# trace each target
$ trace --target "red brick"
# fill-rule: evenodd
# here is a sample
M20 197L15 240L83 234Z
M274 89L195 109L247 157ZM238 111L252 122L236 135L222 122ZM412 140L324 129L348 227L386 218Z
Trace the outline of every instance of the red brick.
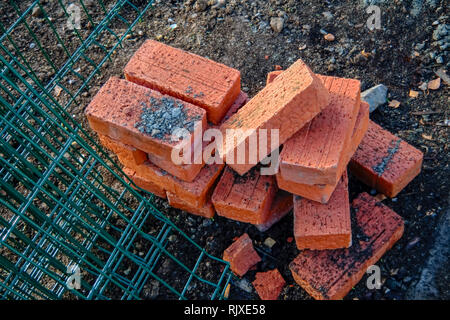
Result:
M265 223L268 218L273 200L277 191L276 181L274 176L264 175L260 175L260 168L256 167L243 176L237 174L229 167L226 168L222 176L213 193L212 200L218 215L231 219L243 222L255 224Z
M285 216L293 209L293 195L287 192L279 189L272 203L269 214L265 222L258 224L254 225L260 232L264 232L271 228L275 224L278 222Z
M281 175L279 171L276 176L279 188L303 197L307 199L323 203L327 203L336 187L337 184L333 185L315 185L301 184L285 180ZM367 129L369 121L369 106L366 102L361 102L361 105L353 132L351 142L346 148L344 164L347 165L349 162L351 157L354 153L361 142Z
M99 134L99 139L101 144L108 149L115 153L119 159L120 162L126 166L130 166L137 165L141 164L147 160L147 154L144 152L133 147L114 140L105 135Z
M396 136L385 130L374 122L370 121L368 130L362 142L353 156L349 165L352 174L369 186L390 197L394 197L410 182L420 173L423 159L423 153Z
M241 277L247 273L247 271L261 261L260 257L257 253L254 248L251 240L247 233L245 233L240 237L229 247L224 251L223 260L229 262L231 270L236 274Z
M255 289L259 296L263 300L277 300L282 290L286 283L282 276L278 270L279 269L276 269L265 272L260 272L256 273L255 279L252 283Z
M128 80L175 97L204 108L207 112L209 121L218 124L240 93L240 71L213 61L179 49L171 47L157 41L147 40L129 61L124 70L125 76Z
M330 103L321 113L299 131L284 144L280 157L279 169L282 177L286 180L304 184L323 184L336 185L346 167L345 158L345 148L351 139L360 106L360 82L356 80L324 76L318 76L330 93Z
M212 193L215 183L219 176L224 166L223 164L217 164L207 165L203 167L195 180L191 182L183 181L175 177L158 167L148 161L140 165L133 167L137 174L167 191L174 194L186 203L196 208L203 208Z
M211 201L209 200L201 207L196 207L191 205L180 199L175 195L169 192L167 192L167 197L169 205L175 208L188 212L192 214L201 216L206 218L210 218L214 217L215 213L215 211Z
M225 138L223 150L218 150L229 166L241 175L249 171L255 164L249 163L249 141L254 131L259 142L259 129L267 129L268 137L268 143L267 150L258 150L258 161L263 159L280 145L272 146L270 141L271 129L279 129L279 144L282 144L307 123L311 120L324 108L328 105L329 95L322 83L303 61L299 60L278 77L276 83L269 84L264 88L243 107L220 127ZM236 158L238 146L246 151L246 160L244 164L238 164ZM227 129L244 129L236 136L227 134ZM234 159L230 156L234 152Z
M172 142L170 133L162 139L155 138L150 135L141 133L134 125L140 121L144 102L150 108L150 97L160 99L164 97L174 99L160 93L119 78L111 77L103 86L99 91L86 109L86 114L90 125L92 129L100 134L108 136L113 139L132 146L145 152L154 154L167 159L171 159L172 150L176 147L180 147L185 143L189 143L193 144L194 138L194 134L201 136L206 127L206 115L204 110L191 104L177 100L173 101L183 103L188 119L201 121L202 126L197 126L192 135L191 141L185 142Z
M290 267L294 280L316 299L342 299L361 279L369 266L374 265L386 251L390 249L403 234L404 226L402 218L390 209L366 193L362 193L353 201L355 228L353 228L353 243L351 247L346 249L326 250L304 250L291 262Z
M166 197L166 193L164 189L157 185L143 178L136 174L134 170L126 167L124 169L123 167L123 172L139 187L157 196L165 199Z
M238 111L241 107L247 103L249 98L248 99L248 94L244 92L241 92L240 94L232 105L229 109L226 114L223 118L219 124L220 125L222 124Z
M307 249L320 250L329 249L348 248L351 244L351 234L350 211L348 188L348 179L346 171L345 171L330 199L327 204L323 204L296 196L294 199L294 234L298 250Z
M183 164L179 165L172 162L172 160L168 160L153 154L148 154L148 158L150 162L174 176L184 181L191 182L195 179L205 164L202 158L201 163L196 163L193 161L189 164Z

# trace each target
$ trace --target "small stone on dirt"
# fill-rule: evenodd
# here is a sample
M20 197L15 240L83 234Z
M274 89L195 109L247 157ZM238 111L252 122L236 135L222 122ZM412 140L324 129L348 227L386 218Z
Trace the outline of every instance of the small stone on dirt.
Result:
M361 99L369 104L371 113L376 110L379 106L384 104L385 102L386 104L387 94L388 88L384 85L383 84L379 84L379 85L373 87L361 93Z
M335 36L333 34L329 33L325 35L324 38L326 40L331 42L335 40Z
M268 247L268 248L272 248L276 243L277 242L273 239L269 237L264 241L264 245Z
M284 18L280 17L272 17L270 21L270 25L274 32L279 33L283 30L284 24Z

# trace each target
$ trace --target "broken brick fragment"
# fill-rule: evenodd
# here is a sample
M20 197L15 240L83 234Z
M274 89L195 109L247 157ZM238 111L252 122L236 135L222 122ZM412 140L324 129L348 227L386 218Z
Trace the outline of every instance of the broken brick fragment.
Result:
M296 196L294 198L294 234L297 246L299 250L307 249L320 250L329 249L348 248L351 244L351 235L350 208L348 190L348 179L346 170L327 204L323 204Z
M278 71L274 71L270 72L267 74L266 85L267 85L274 81L277 76L278 78L278 74L279 75L284 71L280 70Z
M280 189L285 190L296 195L298 195L310 200L316 201L322 203L327 203L336 187L337 183L334 185L321 184L313 185L296 183L291 181L285 180L279 171L276 176L278 185ZM369 105L362 101L353 132L351 141L346 147L344 164L347 165L361 142L367 130L369 121Z
M204 110L186 102L163 95L158 92L116 77L112 77L105 83L85 110L91 128L98 133L109 137L115 140L134 147L145 152L157 155L166 159L171 159L172 151L183 147L187 143L193 144L195 134L201 137L206 127L206 114ZM167 104L173 105L175 109L179 110L176 117L168 114L164 127L153 128L152 133L144 133L139 128L139 124L144 122L147 127L153 125L140 117L146 112L155 112ZM191 134L191 138L180 141L172 141L170 125L182 121Z
M175 208L188 212L192 214L201 216L206 218L210 218L214 217L215 213L215 210L210 200L207 200L205 204L201 207L197 207L193 206L179 198L174 194L169 192L167 192L167 197L169 205Z
M134 170L126 167L122 169L124 170L123 171L134 183L136 185L144 190L164 199L168 196L166 196L166 192L164 189L157 185L143 178L136 174Z
M264 88L242 107L237 113L232 116L220 127L224 138L223 147L219 152L229 166L242 176L257 164L251 158L256 155L248 155L252 139L256 136L256 141L260 141L260 134L267 134L267 148L260 146L256 156L256 162L259 162L282 144L307 123L311 120L324 108L328 105L329 97L328 92L320 80L306 65L303 61L299 60L278 77L276 83L270 84ZM238 161L237 155L240 150L245 150L245 161ZM271 135L278 132L278 145L271 143ZM266 133L260 129L267 129ZM230 132L234 129L240 129L236 131ZM272 133L272 129L278 130Z
M404 224L402 218L389 208L366 193L362 193L351 203L354 210L352 218L353 224L353 242L351 247L346 249L326 250L304 250L293 260L289 266L295 281L315 299L330 299L334 300L341 299L358 283L366 272L368 267L375 264L382 256L388 250L401 238L404 230Z
M231 219L243 222L255 224L265 223L270 213L270 209L277 190L276 182L274 176L264 175L260 175L260 168L256 167L241 177L229 167L226 167L223 174L218 183L213 193L212 200L218 215Z
M276 269L265 272L260 272L256 273L255 279L252 283L255 289L259 296L263 300L277 300L280 294L286 283L284 279L278 270L279 269Z
M101 144L108 149L115 153L119 159L120 162L126 166L139 165L147 160L147 154L144 152L133 147L114 140L105 135L99 134L99 139Z
M164 44L153 40L146 40L129 61L124 70L125 76L128 80L199 106L207 111L208 121L218 124L240 93L240 71L211 60Z
M282 190L278 190L278 191L272 203L269 214L265 222L259 224L255 224L255 226L260 232L264 232L271 228L271 227L278 222L285 216L293 209L293 198L292 194Z
M349 164L349 168L353 175L369 186L375 189L389 197L394 197L409 183L420 173L423 159L423 153L406 142L387 131L372 121L370 121L368 130L357 150L353 156Z
M241 277L251 268L261 261L260 257L257 253L254 248L251 240L247 233L242 234L235 242L225 250L223 256L223 260L229 262L231 270L236 274Z
M357 80L323 76L318 75L321 80L330 93L330 101L327 107L292 137L286 141L280 154L279 170L284 179L293 182L312 185L317 184L323 184L336 185L346 167L345 158L346 147L351 139L360 106L360 82ZM277 77L282 77L283 73Z

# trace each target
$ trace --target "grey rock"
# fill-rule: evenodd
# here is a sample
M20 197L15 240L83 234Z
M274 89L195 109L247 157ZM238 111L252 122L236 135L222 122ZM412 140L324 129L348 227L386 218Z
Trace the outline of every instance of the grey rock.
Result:
M366 102L370 105L370 112L372 112L376 110L379 106L384 104L387 100L387 95L388 89L385 85L381 84L378 85L373 87L361 93L361 99Z
M448 232L450 229L450 208L448 208L441 218L436 229L435 240L428 259L417 283L409 288L407 295L408 298L417 300L438 299L448 300L450 297L450 285L448 271L450 268L450 233Z
M437 57L436 57L435 61L437 62L435 63L442 64L444 63L444 59L443 56L439 56Z
M254 290L253 289L251 285L248 280L244 279L238 280L235 284L237 287L248 293L250 293Z
M32 12L32 16L35 17L42 17L43 13L42 9L37 5L33 8Z
M331 12L327 11L325 12L322 13L322 14L326 19L327 20L332 20L334 16L333 15Z
M272 17L270 21L270 25L274 32L279 33L283 30L284 26L284 18L280 17Z

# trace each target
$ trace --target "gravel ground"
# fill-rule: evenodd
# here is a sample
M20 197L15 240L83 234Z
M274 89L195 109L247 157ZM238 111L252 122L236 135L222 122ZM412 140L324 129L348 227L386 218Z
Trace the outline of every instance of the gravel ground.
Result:
M401 106L395 108L385 104L371 114L373 120L424 152L424 161L422 173L394 199L386 199L382 201L405 219L405 236L376 264L381 267L383 287L379 290L368 290L365 285L365 277L345 299L401 299L412 297L406 293L416 288L425 267L430 269L428 256L438 234L441 218L448 208L449 148L449 108L448 85L442 80L439 90L426 90L424 83L435 79L440 70L448 70L449 64L448 46L449 40L448 27L449 21L444 1L388 1L316 1L272 0L239 1L235 0L188 0L184 1L155 1L155 5L136 27L136 32L123 43L123 48L107 64L101 75L95 78L91 89L82 96L81 106L86 106L102 84L112 75L120 76L127 61L145 39L151 38L215 60L241 70L243 90L253 96L264 86L267 73L279 67L285 68L301 57L316 73L360 79L363 91L379 83L388 87L388 99L399 101ZM292 214L263 234L252 226L217 217L213 220L207 220L170 208L164 200L157 200L156 205L190 236L212 254L221 257L223 252L231 243L233 238L247 231L263 259L256 270L250 271L231 291L231 298L244 299L258 298L253 290L243 291L254 278L256 272L278 268L288 283L279 299L311 299L294 281L287 266L298 253L294 243L286 240L292 236ZM368 4L377 4L381 10L381 29L370 31L365 23L370 16L365 10ZM350 176L351 200L361 192L374 192ZM448 299L450 295L448 277L442 277L436 298ZM75 108L70 112L88 129L82 108ZM271 249L263 245L268 236L277 242ZM419 91L419 97L410 97L410 90ZM163 291L151 297L165 298Z

